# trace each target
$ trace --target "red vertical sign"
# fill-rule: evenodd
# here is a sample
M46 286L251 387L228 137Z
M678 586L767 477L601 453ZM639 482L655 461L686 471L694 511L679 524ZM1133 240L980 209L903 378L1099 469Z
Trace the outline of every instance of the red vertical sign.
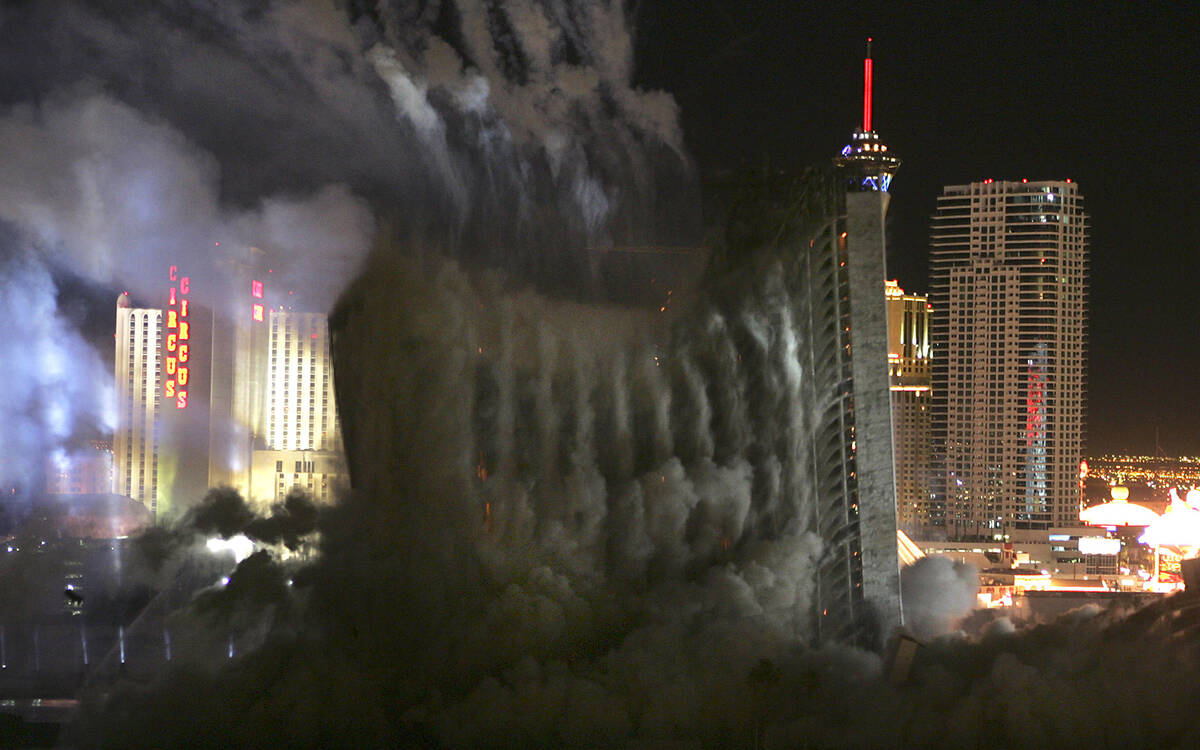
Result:
M176 409L187 409L188 397L190 333L189 297L190 291L190 277L180 275L177 266L171 265L168 276L171 283L168 294L168 303L165 311L164 398L175 401Z

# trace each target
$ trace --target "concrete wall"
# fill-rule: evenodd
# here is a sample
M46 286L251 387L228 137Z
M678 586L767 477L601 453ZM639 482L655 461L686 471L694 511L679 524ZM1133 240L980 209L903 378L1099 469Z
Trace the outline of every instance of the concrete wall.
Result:
M896 504L888 357L887 314L884 284L886 273L884 219L890 195L883 192L853 192L846 195L847 268L849 276L855 437L863 574L864 600L878 623L881 637L887 638L902 621L897 544Z

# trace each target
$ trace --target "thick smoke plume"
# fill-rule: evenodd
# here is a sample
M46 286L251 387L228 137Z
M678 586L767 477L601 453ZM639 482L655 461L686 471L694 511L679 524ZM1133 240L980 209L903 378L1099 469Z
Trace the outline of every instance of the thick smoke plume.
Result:
M931 638L951 632L959 621L976 606L979 583L978 571L974 566L955 562L943 555L923 558L901 571L901 582L905 624L918 638Z
M264 249L277 268L273 283L295 292L295 305L323 311L360 268L377 215L385 215L397 233L494 266L505 266L560 292L587 288L586 248L618 242L679 241L694 227L693 191L670 96L631 88L632 46L620 3L445 3L340 4L327 0L227 3L197 1L80 3L62 0L17 6L0 17L0 42L9 51L0 67L0 149L7 155L0 193L0 220L7 229L0 252L6 286L47 289L47 280L65 272L154 305L168 264L189 267L198 297L219 309L228 300L211 298L221 283L225 259L252 246ZM105 424L75 400L50 400L54 382L16 366L0 387L0 420L37 429L4 463L4 484L30 484L43 447L61 442L61 424ZM46 351L72 339L25 313L7 319L13 339ZM106 384L112 377L94 355L71 360L76 382Z
M0 485L7 504L0 507L0 528L4 528L21 513L26 492L40 483L45 457L69 439L82 422L110 432L115 425L115 406L110 377L87 377L89 373L103 372L101 358L57 308L58 288L52 276L33 254L19 249L0 265L0 320L4 321L5 333L0 339L0 422L4 431L4 454L0 459Z
M356 426L376 478L326 510L298 495L262 516L229 491L215 489L172 529L153 529L137 545L161 593L129 631L174 634L175 658L160 674L91 686L71 743L81 747L931 747L1105 744L1186 746L1195 703L1186 690L1123 692L1130 718L1102 721L1081 706L1110 704L1122 684L1191 685L1200 669L1186 599L1129 618L1080 616L1026 633L993 632L979 643L937 640L923 651L906 687L884 683L877 655L814 643L814 569L823 552L811 530L801 456L806 422L786 255L771 254L723 288L655 315L588 304L590 249L617 244L686 243L695 239L695 196L671 97L631 87L632 42L621 2L452 2L192 1L87 3L49 0L5 10L0 19L0 147L6 155L0 198L4 381L0 381L0 422L23 427L4 474L25 469L81 422L104 423L108 373L52 304L56 274L69 272L117 293L156 294L158 269L184 258L200 280L219 281L224 254L252 245L270 252L308 305L324 308L362 267L377 223L388 227L365 283L384 313L359 322L360 363L384 340L395 360L362 365L350 408L377 416ZM178 581L208 573L216 561L201 563L206 535L247 535L263 547L172 611ZM931 599L927 610L937 631L960 603ZM926 569L958 592L964 573Z

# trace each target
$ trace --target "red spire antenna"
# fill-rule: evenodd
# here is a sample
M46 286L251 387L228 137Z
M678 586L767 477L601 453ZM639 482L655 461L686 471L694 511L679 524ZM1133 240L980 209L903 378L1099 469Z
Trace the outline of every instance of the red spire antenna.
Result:
M864 65L864 93L863 116L863 132L871 132L872 88L872 69L871 46L872 38L867 38L867 54Z

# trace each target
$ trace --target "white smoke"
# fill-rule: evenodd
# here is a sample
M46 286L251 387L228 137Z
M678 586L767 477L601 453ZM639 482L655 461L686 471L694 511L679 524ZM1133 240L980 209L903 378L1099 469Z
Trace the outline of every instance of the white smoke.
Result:
M954 630L958 621L970 613L977 605L977 593L979 586L978 570L972 565L956 562L946 556L928 556L901 570L902 596L905 624L919 638L925 639L947 634Z
M0 261L6 327L5 377L0 385L0 419L21 429L6 461L21 484L24 490L36 489L45 452L63 444L77 428L90 427L102 435L114 429L111 366L58 315L51 268L153 301L170 264L190 266L206 303L217 307L226 300L212 297L224 251L257 246L279 258L280 282L301 290L303 302L323 310L359 268L374 224L367 206L342 186L327 186L308 196L267 197L251 210L240 211L220 205L217 162L169 125L151 120L121 102L86 89L72 89L34 105L18 105L0 117L0 150L9 155L0 191L0 221L19 232ZM115 317L110 308L97 314Z
M736 746L754 737L756 712L795 688L796 675L852 662L867 675L878 669L875 657L811 652L816 592L814 572L823 547L808 527L810 497L791 490L787 477L803 459L802 420L776 409L711 420L710 393L789 392L798 390L794 331L784 331L778 275L751 281L732 316L702 306L680 331L664 315L548 299L494 275L469 273L452 264L393 260L373 266L355 291L368 305L346 334L372 365L354 370L358 403L375 404L356 425L372 471L320 522L322 557L307 569L290 571L250 557L227 584L204 592L172 626L179 668L154 695L171 695L229 639L245 656L233 672L213 675L189 691L218 695L232 678L264 696L262 722L239 726L209 711L207 698L189 705L189 726L202 725L201 736L239 744L272 725L269 716L294 712L296 692L278 693L281 683L310 689L313 664L330 683L359 682L360 717L397 716L357 730L395 744L424 731L437 743L452 746L614 744L731 737ZM255 523L237 498L216 493L185 522L205 533L254 535ZM146 700L135 690L121 690L89 727L98 742L124 742L129 728L113 713ZM763 350L759 368L739 368L739 351L746 345ZM261 670L260 658L289 653L286 674ZM148 736L169 744L179 731L157 723ZM337 659L311 661L310 639ZM279 582L293 575L296 596Z
M230 248L261 247L279 258L282 268L300 281L312 304L324 308L357 271L374 227L369 210L343 186L326 186L308 197L268 196L249 212L223 207L219 199L219 169L214 158L188 141L182 133L102 94L82 89L59 93L41 104L15 106L0 122L0 148L14 155L0 190L0 219L21 230L51 263L90 280L149 296L155 292L168 265L191 260L198 277L216 278L222 243Z
M435 11L401 2L381 3L357 17L334 0L290 0L216 4L198 1L85 3L51 0L14 9L0 17L0 34L20 36L41 55L13 91L32 92L0 106L0 147L6 155L0 190L0 221L19 231L19 246L35 250L45 268L153 301L167 265L187 262L197 280L216 280L222 257L253 245L278 258L283 282L307 308L324 310L361 265L377 215L386 215L397 236L427 241L439 249L510 269L565 290L578 290L587 272L583 248L615 241L637 242L690 224L664 209L659 173L686 187L690 174L671 97L631 87L630 40L621 3L520 3L497 8L465 0L446 9L457 25L445 39ZM24 401L37 391L33 383L4 385L8 408L71 423L86 416L71 402L68 415ZM89 358L76 359L79 380L103 383L110 377ZM46 333L13 317L15 337L29 339ZM695 216L689 191L673 190L681 215ZM32 444L55 444L58 425L46 425Z
M4 320L5 334L0 339L0 419L5 435L4 457L0 461L0 485L8 495L13 488L24 494L39 487L44 458L69 438L81 422L112 431L116 419L111 380L95 351L57 311L58 291L49 272L31 252L21 252L0 266L0 320Z

